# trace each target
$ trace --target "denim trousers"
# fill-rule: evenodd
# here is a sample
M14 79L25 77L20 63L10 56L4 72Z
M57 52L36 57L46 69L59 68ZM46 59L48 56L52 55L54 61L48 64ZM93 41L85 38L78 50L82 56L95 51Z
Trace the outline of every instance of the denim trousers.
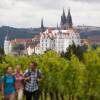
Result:
M39 100L40 92L41 91L37 90L33 92L25 91L26 100Z

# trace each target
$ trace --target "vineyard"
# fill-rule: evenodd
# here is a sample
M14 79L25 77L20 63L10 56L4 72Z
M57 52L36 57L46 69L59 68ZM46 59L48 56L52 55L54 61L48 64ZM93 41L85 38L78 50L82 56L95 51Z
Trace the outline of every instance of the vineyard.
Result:
M71 57L69 61L66 57L63 57L59 54L53 51L49 51L44 54L40 55L24 56L18 56L8 55L3 58L3 62L1 63L0 64L0 76L2 76L7 65L9 65L9 64L15 68L16 64L21 64L23 72L26 68L27 68L30 61L36 61L38 65L38 67L42 72L43 76L43 80L40 83L41 95L40 100L100 100L100 48L95 49L97 50L90 50L86 51L83 55L83 59L81 60L77 59L79 58L73 54L72 53Z

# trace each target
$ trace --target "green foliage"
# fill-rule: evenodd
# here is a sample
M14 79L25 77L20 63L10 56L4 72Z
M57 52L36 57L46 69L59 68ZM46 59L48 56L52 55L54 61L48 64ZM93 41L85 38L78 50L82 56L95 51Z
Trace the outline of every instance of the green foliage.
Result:
M90 49L84 53L83 58L84 59L80 61L78 57L74 54L72 53L70 56L70 60L68 60L57 53L51 50L47 51L45 54L39 55L26 56L26 55L21 56L17 56L9 55L5 56L3 63L0 63L0 75L1 77L4 73L4 70L6 66L10 64L11 65L15 68L16 64L20 64L22 65L22 69L23 71L28 68L29 63L30 61L34 61L37 62L38 66L38 67L42 72L43 76L43 80L40 83L41 90L45 93L52 93L55 95L56 92L56 96L54 98L53 100L57 100L58 99L54 99L58 96L60 98L59 100L61 100L61 97L62 93L64 97L70 98L73 100L99 100L100 96L100 48L96 48L98 49L92 50ZM66 98L65 100L67 100Z
M82 60L83 58L83 53L87 50L87 46L83 45L85 46L78 46L80 45L76 46L74 42L72 43L74 44L70 45L69 46L66 53L62 55L66 57L65 58L69 59L70 61L72 54L73 56L73 54L79 58L79 60Z
M4 51L1 47L0 49L0 63L3 63L4 57Z
M1 64L3 63L0 63L0 78L4 75L6 66L8 65L5 63Z
M83 87L84 81L84 74L85 68L84 64L80 62L78 58L74 55L72 55L70 62L69 60L69 65L67 69L66 69L64 74L65 80L64 78L65 82L65 85L67 94L70 95L78 96L82 96L84 91Z
M12 49L12 51L16 52L20 55L24 53L23 52L25 49L25 45L23 44L18 43L14 45Z
M86 77L85 82L85 88L86 86L85 90L85 94L89 96L89 97L93 96L91 97L95 96L98 97L99 100L100 96L99 92L100 94L100 88L99 90L100 84L100 56L97 54L100 53L100 51L96 50L94 51L89 51L84 54L84 61L86 69L85 72L85 79Z
M9 64L7 65L15 66L16 64L16 60L17 58L15 56L11 55L6 55L5 58L5 63Z
M23 44L17 44L13 46L13 50L24 50L24 48L25 48Z

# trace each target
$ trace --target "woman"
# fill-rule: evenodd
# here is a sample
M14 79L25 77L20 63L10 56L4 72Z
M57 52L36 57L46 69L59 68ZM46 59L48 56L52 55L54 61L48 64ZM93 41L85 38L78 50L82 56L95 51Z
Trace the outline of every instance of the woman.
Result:
M16 80L15 84L17 95L17 100L22 100L23 96L23 75L21 71L21 66L19 65L16 66L15 76Z
M6 73L4 75L2 79L2 95L4 99L5 100L16 100L15 95L16 91L15 90L15 78L13 74L13 70L11 66L8 66L6 69Z

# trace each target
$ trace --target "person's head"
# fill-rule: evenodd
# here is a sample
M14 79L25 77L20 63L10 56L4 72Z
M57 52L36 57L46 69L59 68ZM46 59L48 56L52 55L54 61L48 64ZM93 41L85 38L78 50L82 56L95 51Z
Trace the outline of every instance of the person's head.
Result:
M6 71L7 74L12 74L13 73L13 69L12 66L7 66Z
M37 66L37 63L36 62L32 62L28 65L30 65L30 69L33 70L35 70Z
M18 64L16 66L16 71L19 72L21 71L21 66L22 65Z

